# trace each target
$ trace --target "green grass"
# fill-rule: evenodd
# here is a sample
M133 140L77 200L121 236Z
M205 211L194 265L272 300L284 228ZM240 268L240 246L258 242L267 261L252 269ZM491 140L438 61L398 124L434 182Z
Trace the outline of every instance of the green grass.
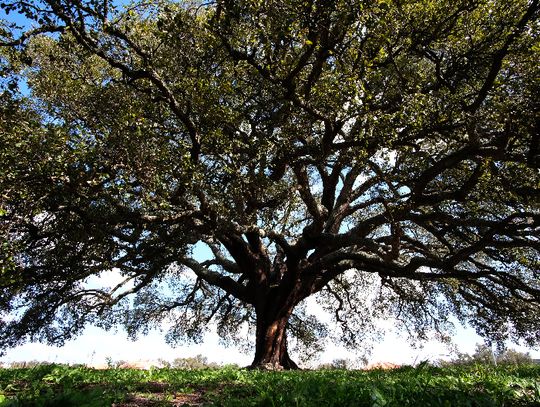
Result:
M496 368L479 365L464 367L437 368L423 365L417 368L405 367L391 371L374 370L370 371L346 371L342 370L279 372L248 371L229 368L201 370L153 369L147 371L126 369L95 370L84 367L73 367L49 365L18 369L0 369L0 407L18 406L112 406L179 406L183 405L226 406L460 406L540 406L540 366L504 366Z

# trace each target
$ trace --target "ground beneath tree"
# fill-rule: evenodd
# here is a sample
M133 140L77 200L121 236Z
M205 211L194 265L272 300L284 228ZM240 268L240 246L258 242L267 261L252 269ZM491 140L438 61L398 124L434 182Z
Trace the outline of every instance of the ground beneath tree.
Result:
M509 406L532 407L540 406L540 365L508 366L493 367L484 365L437 367L422 364L417 367L405 366L395 369L381 369L350 371L341 369L304 371L266 371L229 368L192 370L168 369L151 369L147 371L132 369L112 369L104 370L54 365L20 369L0 369L0 407L75 406L79 407L208 406L236 407L246 405L291 406L298 407L367 405L411 407L432 406Z
M204 400L201 393L183 394L174 394L171 399L171 395L164 393L158 393L150 395L139 395L129 394L124 402L111 404L114 407L146 407L163 406L165 405L173 407L180 406L200 406L204 405Z
M141 392L128 393L124 401L112 404L113 407L166 406L202 406L204 403L204 390L197 390L193 392L177 392L172 390L169 383L149 381L141 384Z

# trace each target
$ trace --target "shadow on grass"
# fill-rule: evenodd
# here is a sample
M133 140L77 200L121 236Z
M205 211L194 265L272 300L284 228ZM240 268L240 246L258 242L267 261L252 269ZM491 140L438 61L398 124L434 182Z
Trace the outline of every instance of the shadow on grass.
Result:
M420 407L424 406L443 407L457 406L478 407L536 407L540 406L540 367L516 367L495 369L487 366L479 366L452 368L437 368L426 365L417 368L407 367L393 370L351 371L342 370L326 371L266 372L224 369L210 370L194 370L162 369L143 371L113 369L104 371L69 367L28 370L0 370L0 407L26 406L31 407L67 406L88 407L108 406L121 407L158 406L212 406L233 407L256 406L291 406L302 407L321 406Z

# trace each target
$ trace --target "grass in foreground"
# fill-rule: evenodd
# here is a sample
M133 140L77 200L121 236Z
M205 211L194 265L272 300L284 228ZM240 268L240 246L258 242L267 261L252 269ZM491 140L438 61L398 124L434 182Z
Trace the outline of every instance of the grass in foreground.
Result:
M15 406L110 406L121 407L154 406L370 406L520 406L527 407L540 406L540 366L503 366L497 368L479 365L464 367L437 368L424 365L416 368L406 367L390 371L375 370L367 371L326 370L320 371L272 372L249 371L228 368L201 370L153 369L147 371L127 369L96 370L84 367L71 367L55 365L18 369L0 369L0 407Z

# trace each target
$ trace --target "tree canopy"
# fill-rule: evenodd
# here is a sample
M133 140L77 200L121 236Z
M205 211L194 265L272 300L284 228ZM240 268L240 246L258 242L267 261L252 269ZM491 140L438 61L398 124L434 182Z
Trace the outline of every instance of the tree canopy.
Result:
M540 251L540 82L539 0L370 0L219 0L209 3L146 0L121 5L107 0L5 0L1 7L9 16L0 26L1 109L0 126L0 230L2 234L0 265L0 344L4 349L34 339L58 345L78 334L88 322L107 328L124 324L131 336L167 321L169 341L198 340L214 320L223 339L236 339L247 322L255 334L255 366L293 368L286 337L313 348L331 331L305 308L306 298L313 295L336 319L339 339L356 348L377 328L376 318L394 316L413 334L446 333L454 316L490 340L520 339L534 346L540 337ZM118 276L110 287L101 286L95 277Z

